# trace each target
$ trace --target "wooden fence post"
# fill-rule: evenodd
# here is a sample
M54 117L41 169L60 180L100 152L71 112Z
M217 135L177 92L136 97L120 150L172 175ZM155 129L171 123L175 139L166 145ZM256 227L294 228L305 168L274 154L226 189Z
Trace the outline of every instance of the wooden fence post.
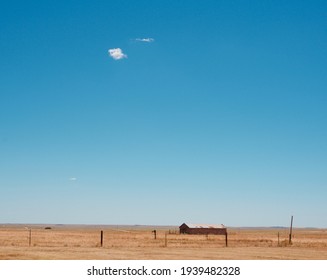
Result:
M157 234L156 230L151 231L154 233L154 238L156 241L157 235Z
M103 230L101 230L100 241L101 247L103 247Z
M228 235L226 230L225 237L225 242L227 248L228 246Z
M29 230L29 246L31 246L31 227Z

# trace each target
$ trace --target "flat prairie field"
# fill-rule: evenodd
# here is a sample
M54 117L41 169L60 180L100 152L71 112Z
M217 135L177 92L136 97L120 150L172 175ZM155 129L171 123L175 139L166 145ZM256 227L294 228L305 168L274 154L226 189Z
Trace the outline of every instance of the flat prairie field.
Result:
M327 229L297 228L293 229L291 245L289 242L289 229L285 228L228 228L227 247L226 243L226 237L221 235L197 235L179 234L178 227L150 226L120 226L62 225L7 225L0 225L0 260L7 260L187 260L191 259L200 260L320 260L327 260Z

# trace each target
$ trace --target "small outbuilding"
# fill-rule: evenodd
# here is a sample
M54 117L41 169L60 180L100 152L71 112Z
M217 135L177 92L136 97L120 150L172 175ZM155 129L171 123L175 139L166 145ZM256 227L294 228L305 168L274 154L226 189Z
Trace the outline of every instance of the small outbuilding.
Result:
M227 237L227 228L222 224L194 224L184 223L179 227L180 230L180 234L201 234L206 235L210 234L219 235L226 235Z

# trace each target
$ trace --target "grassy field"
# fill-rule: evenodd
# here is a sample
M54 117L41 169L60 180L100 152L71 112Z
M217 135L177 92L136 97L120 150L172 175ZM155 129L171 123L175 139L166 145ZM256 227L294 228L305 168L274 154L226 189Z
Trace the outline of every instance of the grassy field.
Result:
M179 235L177 227L135 226L76 226L54 225L0 225L0 259L4 260L13 259L52 259L63 260L67 259L78 260L92 259L96 260L107 259L135 260L142 259L227 259L231 260L240 259L246 260L267 259L276 259L327 260L327 229L293 229L292 244L288 244L288 229L284 228L228 228L228 248L225 244L225 236L203 235ZM101 230L103 231L103 247L100 242ZM152 230L157 230L157 237L155 240Z

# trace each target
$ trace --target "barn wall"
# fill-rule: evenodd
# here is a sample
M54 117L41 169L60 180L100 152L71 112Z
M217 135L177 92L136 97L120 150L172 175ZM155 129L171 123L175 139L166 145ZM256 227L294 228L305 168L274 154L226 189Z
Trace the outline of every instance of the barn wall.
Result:
M226 233L226 229L222 228L223 229L209 228L189 228L187 233L192 234L209 234L224 235Z
M204 234L204 235L208 234L225 235L227 231L226 232L226 228L195 228L181 227L180 229L180 233L183 234L183 233L190 234Z
M188 233L189 228L184 224L181 226L180 227L180 232L181 234Z

